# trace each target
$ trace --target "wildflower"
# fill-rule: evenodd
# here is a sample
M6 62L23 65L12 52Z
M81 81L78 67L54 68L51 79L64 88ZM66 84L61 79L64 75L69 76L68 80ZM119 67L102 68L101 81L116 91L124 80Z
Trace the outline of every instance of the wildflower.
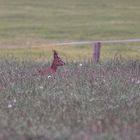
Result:
M135 84L140 84L140 80L139 80L135 82L137 83Z
M16 99L14 99L13 102L16 103Z
M95 98L91 98L89 101L91 102L95 100Z
M38 87L41 89L43 89L43 86Z
M70 95L73 96L73 93L71 91Z
M12 105L10 104L8 104L8 108L12 108Z
M51 75L48 75L48 78L51 78Z
M131 81L134 82L136 80L132 78Z
M82 64L82 63L80 63L79 65L81 68Z

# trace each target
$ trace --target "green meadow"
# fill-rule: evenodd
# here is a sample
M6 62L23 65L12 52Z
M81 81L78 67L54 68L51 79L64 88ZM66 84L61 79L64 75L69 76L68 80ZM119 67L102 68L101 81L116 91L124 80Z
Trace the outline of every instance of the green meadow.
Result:
M93 45L64 45L56 46L51 44L78 41L114 40L136 39L140 38L140 0L0 0L0 140L140 140L140 43L122 43L102 44L100 63L95 64L91 61L93 53ZM47 75L47 71L51 70L49 66L52 61L53 54L52 52L55 49L66 65L59 67L55 74L54 72ZM45 70L46 75L40 75L40 70Z
M13 46L17 48L17 49L0 49L0 55L9 53L16 55L16 57L28 55L30 52L30 56L36 57L40 57L41 54L47 58L51 55L50 52L50 48L46 47L44 52L44 47L51 43L62 42L96 40L128 39L139 38L140 36L140 17L140 0L99 0L101 1L95 0L70 0L39 0L41 1L35 0L4 0L6 1L0 0L0 46L5 47L9 47ZM123 55L131 57L138 57L140 53L139 49L140 43L127 43L125 44L119 44L103 45L104 47L102 50L102 58L105 59L117 54ZM90 46L76 46L72 47L66 46L55 48L64 54L62 55L72 59L87 58L92 54ZM26 47L36 47L32 49L23 49L24 45ZM41 49L36 49L37 46Z
M1 48L0 51L0 57L12 57L20 59L33 59L37 61L48 60L46 61L51 61L52 57L52 50L57 50L60 56L66 61L73 61L92 60L94 51L94 48L91 46L62 46L56 47L52 46L54 47L37 47L23 48L25 47L19 48ZM111 59L117 56L117 57L121 57L120 56L127 59L140 59L140 47L136 43L133 47L133 44L129 44L131 45L129 46L125 44L121 44L117 45L115 43L114 47L113 45L102 45L101 52L100 61L103 62L107 60Z

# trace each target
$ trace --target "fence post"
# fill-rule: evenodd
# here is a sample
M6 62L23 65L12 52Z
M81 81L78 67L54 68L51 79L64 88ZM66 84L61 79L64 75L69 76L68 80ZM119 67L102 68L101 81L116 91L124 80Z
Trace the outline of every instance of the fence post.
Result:
M94 43L93 44L93 61L95 64L99 63L100 56L100 52L101 44L100 42L96 42Z

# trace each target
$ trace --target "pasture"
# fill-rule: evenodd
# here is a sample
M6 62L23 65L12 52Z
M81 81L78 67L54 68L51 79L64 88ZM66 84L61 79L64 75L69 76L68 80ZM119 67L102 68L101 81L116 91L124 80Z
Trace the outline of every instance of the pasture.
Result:
M134 0L107 0L103 1L93 0L70 0L52 0L54 1L46 0L23 0L13 0L15 1L7 0L0 0L0 44L7 45L11 44L19 46L36 45L46 44L51 42L55 42L80 40L100 40L123 39L138 38L140 34L139 35L140 25L140 1L138 0L132 1Z
M45 47L49 45L47 44L58 42L64 42L90 40L95 40L128 39L138 38L140 36L139 32L140 28L140 18L138 18L140 14L140 7L139 9L140 1L138 0L117 0L107 0L103 1L93 0L70 0L72 1L64 0L52 0L54 1L46 0L39 0L41 1L33 0L13 0L15 1L8 0L4 1L0 0L0 56L5 54L8 55L13 55L16 57L27 57L27 53L31 57L35 58L42 57L47 59L49 58L53 47ZM116 44L104 45L102 52L102 60L110 58L117 54L123 54L123 56L134 58L138 58L140 56L139 43L129 43L127 44ZM90 46L82 46L76 47L70 47L66 46L57 48L62 54L65 58L71 60L78 59L90 59L92 54ZM7 47L16 49L2 49Z
M115 40L139 38L140 34L140 1L138 0L61 0L0 0L0 140L91 140L140 140L140 47L140 43L112 44L103 44L101 51L101 60L99 64L93 64L92 60L92 47L87 45L73 46L49 46L49 44L76 41L108 40L115 39ZM49 67L52 59L52 49L56 49L66 64L58 69L55 74L43 76L39 75L33 75L34 71L41 68Z

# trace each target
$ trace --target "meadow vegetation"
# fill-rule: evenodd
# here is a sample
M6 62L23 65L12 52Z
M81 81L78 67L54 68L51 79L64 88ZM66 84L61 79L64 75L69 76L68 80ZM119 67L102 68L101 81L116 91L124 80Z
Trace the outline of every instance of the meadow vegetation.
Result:
M89 46L85 45L81 46L63 46L39 47L35 47L23 48L25 47L17 48L0 48L0 58L7 57L15 57L18 59L32 59L37 61L48 62L51 60L52 50L55 49L60 53L63 58L64 59L68 61L79 61L88 60L92 60L93 55L94 51L93 53L94 48L90 45ZM130 43L128 44L102 44L101 52L101 56L100 60L103 62L108 60L114 57L115 56L123 56L124 58L133 59L140 59L140 50L139 43Z
M5 140L9 139L12 140L25 139L30 140L34 139L49 140L61 140L65 139L70 140L93 139L97 140L112 139L117 140L119 139L136 140L140 139L140 60L129 60L117 57L104 63L94 65L91 61L71 62L67 62L65 66L58 70L56 74L48 76L33 76L34 69L35 70L42 67L50 66L48 63L38 62L32 60L24 60L20 61L16 58L1 59L0 62L0 139Z
M91 140L140 140L140 52L139 43L115 44L103 44L101 51L101 59L99 64L93 64L92 60L92 47L87 45L73 46L49 46L49 44L62 42L95 40L128 39L139 38L140 34L140 0L38 0L0 0L0 140ZM66 62L65 66L60 68L56 74L43 76L37 75L33 75L34 71L38 69L50 66L50 60L53 48L61 54L62 59Z

